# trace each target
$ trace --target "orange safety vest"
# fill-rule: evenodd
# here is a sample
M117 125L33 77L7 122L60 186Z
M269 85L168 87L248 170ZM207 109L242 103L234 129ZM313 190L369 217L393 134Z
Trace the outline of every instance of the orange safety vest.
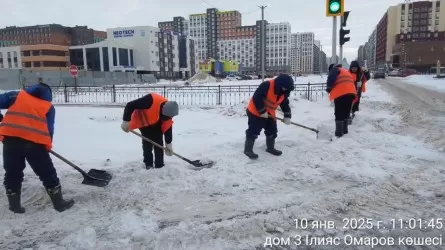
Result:
M282 95L279 96L275 94L275 80L273 80L275 79L269 80L269 87L266 98L264 99L264 103L266 110L266 111L271 116L275 118L276 116L276 110L280 104L284 101L285 97L286 96ZM252 97L249 102L247 107L248 111L256 116L260 117L261 115L258 111L255 105Z
M362 93L366 92L366 86L367 80L365 76L364 77L364 73L365 72L361 71L362 84L361 91ZM355 74L351 73L351 75L353 76L354 84L357 80L357 74Z
M354 80L353 77L349 71L345 69L341 68L340 67L340 72L329 95L329 100L331 101L337 98L347 94L354 94L357 99L357 93Z
M4 136L17 137L39 144L44 144L47 150L52 149L52 142L47 123L46 116L52 106L51 102L46 101L35 97L29 94L22 89L17 96L14 104L9 107L0 125L0 140L3 141Z
M129 126L129 130L137 129L150 126L156 124L160 119L161 105L169 100L160 95L153 93L151 93L152 98L153 102L150 108L146 109L141 109L135 110L132 114ZM165 121L162 121L161 125L161 129L164 134L169 128L170 129L173 124L173 119L169 119Z

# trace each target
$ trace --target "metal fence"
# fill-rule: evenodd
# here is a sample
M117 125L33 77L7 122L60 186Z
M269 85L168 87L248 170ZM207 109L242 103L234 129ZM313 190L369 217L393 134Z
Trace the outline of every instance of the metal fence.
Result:
M226 86L222 85L212 86L141 86L136 87L111 85L100 87L86 87L82 86L76 88L68 86L59 87L57 86L52 86L53 96L53 103L62 104L118 104L125 103L143 96L149 93L157 93L164 96L170 100L176 101L181 105L189 106L198 105L235 105L247 100L252 96L258 85L238 85ZM291 97L298 97L314 101L319 99L326 95L325 91L326 85L323 83L310 83L306 84L295 84L295 90L291 93Z

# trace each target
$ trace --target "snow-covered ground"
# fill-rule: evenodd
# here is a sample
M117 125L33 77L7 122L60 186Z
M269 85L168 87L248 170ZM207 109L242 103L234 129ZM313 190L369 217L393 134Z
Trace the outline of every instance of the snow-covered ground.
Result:
M434 77L436 76L434 75L412 75L405 78L401 78L399 79L407 83L419 86L433 90L443 92L445 92L445 79L443 78L439 79Z
M343 248L345 234L360 237L394 237L405 236L440 236L444 230L392 229L391 220L415 218L442 218L445 205L443 187L445 156L431 147L406 135L405 130L409 129L401 118L396 102L377 85L370 82L366 93L362 100L362 108L345 137L331 142L317 140L313 132L280 123L276 148L283 150L283 156L277 157L265 153L265 139L263 135L256 141L255 150L261 158L256 161L248 160L242 153L247 122L244 111L246 102L230 107L183 107L174 124L174 151L191 159L212 159L218 163L212 168L195 171L176 157L166 157L166 167L155 170L145 170L142 161L141 140L134 135L120 131L122 108L102 107L58 107L54 150L78 164L84 169L97 168L111 172L115 176L105 189L81 185L82 176L59 160L54 160L66 196L74 199L76 203L72 209L62 213L54 211L40 182L28 167L26 171L22 199L27 210L25 215L16 215L8 211L4 192L0 192L0 249L157 249L210 249L215 250L262 249L268 237L290 237L293 247L282 246L286 249L297 249L292 241L295 235L340 237ZM326 99L314 102L292 97L293 121L309 126L327 129L332 133L334 128L333 108ZM335 221L337 227L333 229L296 229L294 219ZM344 227L344 218L371 218L374 228L357 230ZM310 249L303 244L298 249ZM377 221L383 221L378 230Z

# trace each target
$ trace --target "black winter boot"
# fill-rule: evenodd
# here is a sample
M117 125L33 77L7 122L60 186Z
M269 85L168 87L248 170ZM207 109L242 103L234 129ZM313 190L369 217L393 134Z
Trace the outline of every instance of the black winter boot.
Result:
M8 198L9 206L9 210L15 213L17 213L21 214L25 213L25 209L21 206L21 188L19 189L14 191L9 189L6 192Z
M336 125L335 134L336 137L342 137L344 133L343 134L344 125L344 121L335 121Z
M266 143L267 147L266 151L273 155L278 156L282 155L282 151L275 149L275 138L271 137L266 137Z
M343 124L343 134L348 134L348 125L351 123L348 123L352 120L350 119L346 119Z
M245 141L244 154L251 159L257 159L258 157L258 155L253 152L253 148L255 140L248 138L247 137Z
M153 164L145 164L146 169L148 170L153 168Z
M55 210L59 212L65 211L66 210L70 208L74 205L74 201L72 199L66 200L63 199L62 190L60 185L59 185L54 188L51 188L47 189L47 192L51 199Z

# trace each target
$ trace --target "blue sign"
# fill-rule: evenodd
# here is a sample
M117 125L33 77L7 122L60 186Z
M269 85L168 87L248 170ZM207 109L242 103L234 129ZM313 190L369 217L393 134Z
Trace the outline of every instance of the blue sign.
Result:
M113 31L113 34L114 38L127 37L133 37L133 36L135 32L134 30L122 30L120 31Z

